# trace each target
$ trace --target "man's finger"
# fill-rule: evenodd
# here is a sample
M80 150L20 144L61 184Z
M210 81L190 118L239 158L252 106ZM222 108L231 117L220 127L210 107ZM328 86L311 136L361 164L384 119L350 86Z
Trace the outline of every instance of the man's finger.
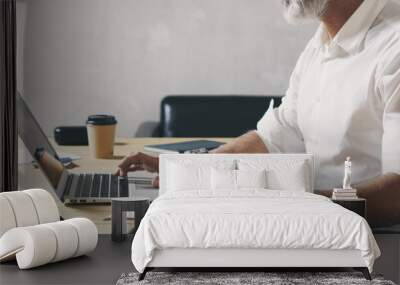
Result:
M156 188L159 188L159 176L155 177L152 181L152 186Z
M127 171L126 173L125 169L121 168L118 168L117 172L116 170L116 175L119 176L123 177L126 176L127 176Z
M145 170L143 166L141 165L133 165L129 166L126 170L128 172L132 172L141 170Z
M137 164L141 163L141 157L137 154L133 155L131 155L124 158L118 166L118 167L123 168L127 168L132 164Z
M113 175L118 176L122 176L119 168L113 173Z
M129 173L127 172L132 172L140 170L144 170L144 168L142 166L138 165L132 165L127 168L125 168L119 167L115 173L115 175L120 176L125 176Z

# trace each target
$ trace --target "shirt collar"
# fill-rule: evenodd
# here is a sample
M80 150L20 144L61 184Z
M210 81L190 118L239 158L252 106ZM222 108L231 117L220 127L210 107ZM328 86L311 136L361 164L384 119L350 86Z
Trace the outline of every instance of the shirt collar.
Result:
M360 51L363 42L369 30L389 0L365 0L349 19L332 40L331 41L323 23L320 25L314 37L314 41L317 47L322 47L325 45L334 45L339 47L348 54L352 54Z

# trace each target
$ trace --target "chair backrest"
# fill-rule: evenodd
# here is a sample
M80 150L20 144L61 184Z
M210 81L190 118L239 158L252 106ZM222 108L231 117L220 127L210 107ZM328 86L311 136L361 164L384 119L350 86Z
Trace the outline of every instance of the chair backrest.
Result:
M272 99L274 100L274 107L280 106L281 100L281 96L270 96L218 95L172 95L164 98L161 103L161 113L159 135L162 137L236 137L250 130L255 129L258 121L265 113Z

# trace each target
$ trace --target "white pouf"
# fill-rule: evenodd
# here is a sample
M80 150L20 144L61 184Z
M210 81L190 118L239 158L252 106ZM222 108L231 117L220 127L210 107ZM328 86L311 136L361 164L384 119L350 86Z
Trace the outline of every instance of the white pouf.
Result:
M47 191L40 189L30 189L30 190L0 193L0 262L13 259L16 259L20 269L26 269L86 254L95 249L98 239L98 232L96 227L93 222L85 218L76 218L63 221L59 221L59 214L57 206L53 198Z

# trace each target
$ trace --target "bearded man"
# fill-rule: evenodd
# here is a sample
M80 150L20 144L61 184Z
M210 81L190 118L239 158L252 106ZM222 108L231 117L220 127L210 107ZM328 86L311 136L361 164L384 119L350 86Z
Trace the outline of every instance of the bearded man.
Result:
M396 0L282 0L286 20L294 24L314 19L321 21L321 25L302 53L292 74L287 92L279 108L268 110L257 125L257 130L250 132L215 150L216 153L313 153L316 161L316 173L315 188L317 193L329 195L331 191L321 191L341 186L343 175L343 161L350 155L353 161L353 179L358 196L367 198L368 222L374 226L392 225L400 222L400 3ZM126 157L119 166L117 173L125 176L128 171L143 169L151 171L158 171L158 159L141 153Z

